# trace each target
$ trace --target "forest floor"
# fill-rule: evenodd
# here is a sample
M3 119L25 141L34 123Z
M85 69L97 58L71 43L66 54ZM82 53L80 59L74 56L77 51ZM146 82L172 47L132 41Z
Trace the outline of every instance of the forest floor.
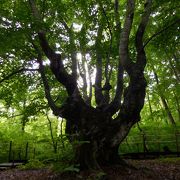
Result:
M100 179L105 180L180 180L180 158L162 158L164 159L146 160L127 160L127 162L133 165L137 169L131 168L123 168L118 166L110 167L104 167L103 169L106 174L105 178L100 178L104 174L90 171L86 171L78 173L72 172L61 173L53 172L53 171L49 169L29 170L11 169L7 170L1 170L0 173L0 180L96 180Z

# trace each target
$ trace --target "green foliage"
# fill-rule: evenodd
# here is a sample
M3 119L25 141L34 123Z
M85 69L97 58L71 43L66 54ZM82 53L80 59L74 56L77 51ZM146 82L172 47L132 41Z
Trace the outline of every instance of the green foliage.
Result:
M72 165L64 169L64 171L77 172L81 171L80 170L78 167L78 165Z
M69 57L72 52L72 44L68 30L64 25L64 21L73 34L73 38L75 43L75 51L80 53L85 56L88 54L91 57L90 60L85 59L90 72L92 78L95 67L96 51L97 47L95 43L97 39L97 29L102 24L103 32L100 51L103 58L103 67L106 63L106 58L108 53L110 60L109 68L112 69L112 76L110 82L112 88L110 96L114 97L116 87L118 54L119 32L116 26L114 8L114 1L60 1L36 1L38 8L43 20L43 23L37 23L35 19L32 15L31 10L27 1L18 1L2 0L0 7L0 36L1 40L0 45L0 81L12 73L21 68L33 69L38 66L36 60L37 54L32 47L32 39L38 47L37 29L41 28L40 25L45 30L51 46L54 50L61 53L66 68L69 73L71 72L71 62ZM145 43L154 35L161 31L163 32L158 34L145 46L148 62L145 73L149 82L148 87L148 92L152 106L153 114L149 112L147 98L142 118L145 122L152 120L152 116L160 121L163 119L168 122L167 112L163 112L164 110L160 101L161 92L168 100L168 105L176 122L179 120L178 107L179 103L174 99L179 99L179 94L178 81L170 64L169 59L176 72L178 72L179 66L178 62L174 57L175 55L178 59L179 34L178 23L172 24L178 20L179 8L178 10L179 1L175 0L172 2L164 0L162 1L153 2L152 14L150 20L149 27L148 25L144 39ZM12 108L17 111L13 115L22 114L22 120L26 123L30 120L30 116L38 117L47 106L47 101L43 98L45 97L41 79L38 72L34 71L23 71L8 78L1 84L0 91L0 99L3 106ZM67 92L57 81L48 67L47 58L43 56L43 62L47 63L45 68L51 91L52 96L58 106L61 106L65 101L67 96ZM129 47L131 52L130 56L134 61L135 48L132 42L134 42L134 37L143 7L141 1L136 3L135 17L129 43ZM122 25L124 21L126 1L120 1L119 18ZM152 74L153 69L158 73L160 83L157 85ZM0 109L0 114L9 118L10 111L5 109L2 113ZM82 28L76 28L75 24ZM125 84L129 81L125 78ZM103 78L102 86L105 81Z
M150 153L151 152L162 152L164 151L164 147L166 146L173 152L177 152L178 149L177 149L180 144L180 141L178 140L180 136L179 135L180 124L178 123L175 127L171 126L159 124L158 126L157 122L155 125L152 121L151 124L149 122L149 126L145 124L141 124L140 127L142 131L139 130L138 126L132 128L128 136L127 137L120 146L120 154L126 153L137 152L144 152L144 148L143 143L145 139L146 146Z
M103 179L104 176L106 176L106 173L102 172L98 172L96 175L96 179L99 180Z
M45 167L45 165L40 161L36 159L30 159L29 161L28 159L28 163L24 165L20 165L18 168L22 170L35 169L41 169Z

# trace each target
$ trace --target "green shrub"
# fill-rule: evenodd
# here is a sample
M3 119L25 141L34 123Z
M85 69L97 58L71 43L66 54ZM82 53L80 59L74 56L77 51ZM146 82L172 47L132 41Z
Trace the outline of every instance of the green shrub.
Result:
M23 165L20 165L19 168L23 170L32 169L40 169L45 167L45 166L42 162L37 159L30 159L27 164Z

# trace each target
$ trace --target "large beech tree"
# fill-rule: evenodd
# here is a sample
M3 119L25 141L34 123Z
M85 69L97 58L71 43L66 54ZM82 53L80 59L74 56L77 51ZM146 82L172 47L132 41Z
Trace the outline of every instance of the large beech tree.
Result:
M91 106L91 99L87 101L87 99L93 97L91 96L83 99L81 91L78 87L78 62L75 55L76 47L73 31L63 20L63 24L68 32L70 40L71 55L70 60L72 61L71 66L71 71L69 74L64 66L61 54L56 53L48 41L45 30L41 27L42 21L42 16L38 9L34 0L29 1L32 13L32 17L35 19L35 26L37 26L37 34L42 51L38 49L34 43L34 47L38 54L38 60L41 76L44 84L46 96L48 103L54 114L67 120L66 133L70 135L70 141L73 134L77 140L84 141L86 142L78 145L77 144L75 155L76 160L80 165L81 168L97 168L99 164L112 163L117 163L119 159L118 152L119 145L126 136L133 125L140 120L140 112L144 104L146 81L143 74L146 63L146 57L143 45L143 36L149 19L151 6L151 0L148 0L144 6L144 12L138 25L135 36L136 57L134 57L135 63L130 56L129 47L129 39L134 17L135 5L135 0L127 0L126 11L124 24L122 30L121 28L118 15L118 1L116 1L115 8L117 28L119 34L119 45L116 92L114 96L110 102L110 91L112 87L110 84L108 62L109 60L108 53L105 65L105 81L103 87L103 62L102 64L103 54L101 44L104 28L100 21L97 26L97 35L95 44L96 52L96 74L94 87L95 89L95 95L96 107ZM68 97L65 103L61 108L57 106L51 97L50 90L46 77L42 61L42 53L43 52L50 61L50 69L60 83L64 86L68 93ZM123 74L125 70L129 77L129 84L123 92ZM97 5L97 11L101 11L105 12L102 2L98 2ZM84 86L88 83L85 78L84 79ZM121 103L122 93L123 95L123 102ZM117 113L118 113L116 118L112 117ZM84 91L86 92L86 87L84 87ZM97 12L97 16L101 16Z
M118 149L120 144L124 139L134 124L141 120L140 113L144 104L145 92L147 84L144 75L144 70L147 62L146 58L145 47L155 36L150 36L146 31L151 13L159 4L152 5L152 0L136 2L135 0L120 1L116 0L111 2L106 0L74 1L62 0L64 1L52 1L30 0L28 1L2 1L1 29L0 34L4 43L0 51L1 57L1 65L5 64L3 67L9 70L9 66L12 73L4 74L1 83L13 76L22 72L26 72L25 75L38 78L39 73L44 90L48 105L56 116L66 119L66 133L71 143L75 140L81 142L74 145L75 155L75 162L79 164L81 169L86 168L91 168L96 169L103 165L121 163L118 153ZM62 92L64 96L66 90L66 100L62 102L59 100ZM144 36L149 37L149 41L144 41ZM34 80L30 83L36 83Z

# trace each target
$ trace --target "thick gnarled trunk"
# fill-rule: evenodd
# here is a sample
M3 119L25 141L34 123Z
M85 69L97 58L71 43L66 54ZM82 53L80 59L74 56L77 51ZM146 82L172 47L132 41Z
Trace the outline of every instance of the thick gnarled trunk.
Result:
M73 145L73 139L77 142L74 146L75 156L75 163L79 164L81 169L98 169L102 166L106 165L104 166L115 164L121 164L124 162L120 159L118 150L120 144L124 139L127 135L132 126L140 120L140 112L142 108L144 103L146 83L143 73L140 75L134 74L134 77L130 81L129 87L127 89L124 93L124 103L123 103L118 116L114 120L110 113L98 108L94 108L84 103L81 98L77 99L72 98L68 100L63 110L63 116L67 119L66 132L70 138L69 138Z

